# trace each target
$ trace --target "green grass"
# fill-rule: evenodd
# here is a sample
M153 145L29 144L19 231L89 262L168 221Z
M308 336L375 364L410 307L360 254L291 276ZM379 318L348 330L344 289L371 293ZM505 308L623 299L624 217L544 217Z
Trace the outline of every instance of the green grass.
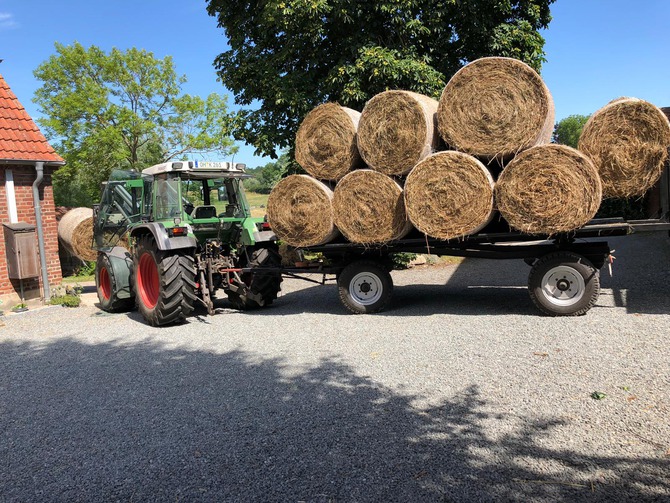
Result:
M267 202L269 195L267 194L262 194L251 192L246 192L246 197L250 207L252 217L265 217ZM227 202L223 201L213 200L212 203L217 209L217 214L224 213Z
M246 192L246 196L250 206L256 206L260 207L262 205L267 207L267 201L270 194L262 194L251 192Z
M251 192L247 192L246 195L251 211L252 217L264 217L266 213L267 203L268 198L270 194L262 194Z
M95 281L95 276L96 275L93 274L89 275L85 275L71 276L63 278L63 283L79 283L84 282Z

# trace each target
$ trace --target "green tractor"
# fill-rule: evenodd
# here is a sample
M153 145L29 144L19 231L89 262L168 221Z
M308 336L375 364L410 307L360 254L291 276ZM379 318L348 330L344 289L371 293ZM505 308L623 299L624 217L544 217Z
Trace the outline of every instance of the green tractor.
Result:
M281 261L274 233L262 218L252 218L241 181L250 176L244 172L244 165L221 162L184 161L159 164L141 171L115 171L104 185L100 204L94 208L94 246L98 251L96 274L97 291L101 309L110 312L128 311L136 306L148 323L157 326L183 321L193 310L197 303L201 303L210 315L214 313L213 297L216 289L222 289L236 309L250 309L271 305L280 290L281 276L280 269Z

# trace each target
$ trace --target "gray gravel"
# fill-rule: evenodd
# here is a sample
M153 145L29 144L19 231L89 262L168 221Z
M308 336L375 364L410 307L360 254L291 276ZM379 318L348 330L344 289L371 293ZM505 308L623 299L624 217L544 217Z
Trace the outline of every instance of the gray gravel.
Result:
M251 314L237 313L221 300L217 317L197 316L180 326L158 329L145 326L136 313L108 315L91 306L72 309L53 307L0 318L0 429L0 501L302 501L325 502L385 501L670 501L670 240L663 234L610 240L617 252L613 279L604 268L600 301L585 317L549 318L539 316L524 289L529 268L524 263L465 260L462 264L394 272L395 291L392 309L377 316L348 315L337 300L335 287L286 280L283 295L272 308ZM607 395L601 401L590 398L594 390Z

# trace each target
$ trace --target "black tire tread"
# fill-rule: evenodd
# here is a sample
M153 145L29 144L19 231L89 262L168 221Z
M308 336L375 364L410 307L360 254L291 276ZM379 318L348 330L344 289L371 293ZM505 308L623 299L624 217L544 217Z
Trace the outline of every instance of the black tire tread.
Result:
M237 292L230 291L227 293L229 301L236 309L243 310L250 310L257 309L271 305L277 297L281 287L282 278L280 274L254 274L249 277L241 279L248 281L247 287L255 294L260 294L263 300L262 305L252 299L240 296ZM254 268L273 267L279 267L281 264L281 256L275 246L266 246L249 250L250 255L248 263L248 267Z
M388 269L378 262L370 260L359 260L348 265L342 270L337 279L338 287L338 294L341 302L348 311L354 314L370 314L383 311L389 303L392 295L393 284ZM353 302L349 293L349 285L353 277L361 271L375 272L380 278L385 287L382 296L378 302L373 305L367 306L362 306Z
M118 288L111 264L107 256L104 252L99 252L96 262L95 279L97 293L100 307L104 312L117 313L131 311L134 307L134 299L132 295L128 298L118 298ZM106 300L102 294L99 283L99 274L103 267L106 268L110 277L111 289L110 299Z
M529 294L531 299L537 308L545 315L554 317L559 316L580 316L586 314L596 303L599 297L600 291L600 285L599 272L588 259L576 253L565 251L556 251L548 254L542 257L535 262L529 275L528 288ZM536 288L541 288L540 282L545 272L543 269L548 268L548 264L557 265L566 263L574 263L579 264L591 272L590 277L585 277L585 287L587 291L575 310L567 312L561 312L548 308L536 292Z
M142 303L140 295L136 293L136 302L138 309L150 325L158 326L181 322L192 312L197 298L195 277L196 273L195 258L184 250L178 250L166 252L158 251L152 237L145 236L139 239L134 256L136 277L140 257L146 251L152 251L156 257L160 284L159 299L153 309L146 308Z

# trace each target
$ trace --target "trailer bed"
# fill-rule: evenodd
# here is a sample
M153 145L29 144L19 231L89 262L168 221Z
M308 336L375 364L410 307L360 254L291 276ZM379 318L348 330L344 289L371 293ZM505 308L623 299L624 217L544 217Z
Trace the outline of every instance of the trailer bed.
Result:
M609 245L604 238L644 232L670 231L670 222L666 219L627 220L619 218L593 220L581 228L571 232L551 236L526 234L512 230L500 231L493 224L490 231L452 240L439 240L420 235L418 231L407 238L375 246L358 244L344 241L297 249L302 256L318 256L317 260L297 262L294 266L277 268L243 269L241 273L262 274L280 274L285 277L295 278L320 284L333 280L337 281L340 300L349 311L357 314L383 311L390 301L393 284L389 272L392 268L391 254L409 253L494 259L522 259L532 266L528 280L530 297L540 311L551 316L585 314L595 303L599 294L599 270L613 259ZM322 274L320 282L313 278L313 274Z

